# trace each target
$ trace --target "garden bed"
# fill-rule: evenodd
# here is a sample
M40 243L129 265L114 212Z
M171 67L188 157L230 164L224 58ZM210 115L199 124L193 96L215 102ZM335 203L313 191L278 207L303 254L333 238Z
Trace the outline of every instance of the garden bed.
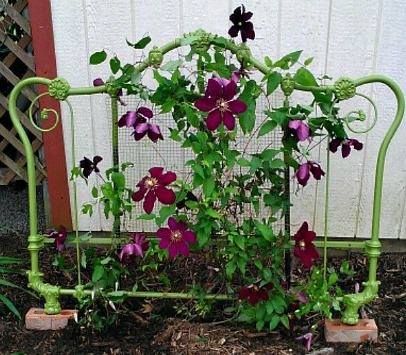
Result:
M305 353L305 347L295 339L308 324L304 320L296 323L291 334L287 331L266 333L228 321L224 313L224 303L218 303L210 314L210 318L197 317L186 311L191 303L156 300L150 301L132 300L125 303L126 311L121 314L116 324L104 333L95 332L72 323L65 330L39 332L25 330L23 322L18 322L11 316L3 317L6 309L1 308L0 333L0 354L7 354L15 352L34 354L162 354L170 353L177 354L203 353L224 354L231 353L254 354L296 354ZM366 308L366 312L377 321L379 329L379 339L378 344L344 345L325 344L323 334L317 333L313 342L312 351L333 347L335 353L386 354L403 354L406 348L406 336L404 332L406 325L406 254L386 254L380 259L378 278L382 283L379 293L380 298ZM29 261L24 238L14 237L0 237L0 246L1 254L22 257ZM349 259L356 273L353 279L344 281L343 288L350 291L355 281L365 280L367 270L366 257L356 253L350 253ZM43 250L43 267L47 276L47 281L57 284L69 280L68 274L56 270L52 263L54 255ZM7 289L5 294L13 300L23 315L30 307L39 305L39 301L25 293ZM26 277L22 274L10 278L22 287L26 287ZM202 273L198 262L190 268L190 273ZM74 306L70 298L63 298L62 303L65 308ZM183 273L173 267L172 272L174 277ZM181 287L179 275L176 279L177 287ZM341 260L337 258L331 262L338 265ZM183 263L178 263L179 268L185 267Z

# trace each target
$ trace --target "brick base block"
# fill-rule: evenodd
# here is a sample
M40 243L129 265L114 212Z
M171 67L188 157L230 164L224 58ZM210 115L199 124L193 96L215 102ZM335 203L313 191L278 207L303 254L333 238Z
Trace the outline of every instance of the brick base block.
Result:
M25 325L26 329L35 330L56 330L65 328L68 324L69 319L77 319L77 310L62 310L60 314L52 315L45 314L44 309L38 308L32 308L25 314Z
M360 319L356 325L349 325L343 324L340 320L336 319L330 320L326 319L324 328L326 341L334 343L342 342L349 343L358 343L366 341L377 341L378 335L378 329L376 324L373 319Z

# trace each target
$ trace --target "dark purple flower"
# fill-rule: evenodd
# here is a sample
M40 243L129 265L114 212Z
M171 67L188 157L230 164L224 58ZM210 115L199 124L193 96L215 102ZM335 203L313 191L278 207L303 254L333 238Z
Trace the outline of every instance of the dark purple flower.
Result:
M307 351L310 351L311 349L313 336L314 335L310 332L296 338L296 340L302 340L305 346Z
M106 83L102 80L104 79L98 78L97 78L93 80L93 86L95 86L95 87L104 85Z
M99 156L94 156L92 161L88 157L84 157L84 159L80 161L80 166L83 170L82 169L83 176L87 179L90 175L92 172L99 173L100 171L98 167L97 168L97 164L103 160L103 158Z
M364 144L360 142L356 139L345 139L343 140L338 138L334 138L329 144L329 147L330 151L334 153L337 152L339 146L341 146L341 149L342 157L345 158L349 156L351 152L351 147L352 147L356 150L362 150Z
M317 250L313 243L313 242L316 237L316 233L313 231L309 231L307 222L304 222L297 232L294 237L295 243L294 251L294 255L299 258L305 268L311 268L313 261L318 259L319 255Z
M189 250L190 244L196 243L196 237L195 233L188 229L186 223L176 221L172 216L168 220L168 228L161 228L155 233L160 240L159 247L162 249L167 249L169 253L169 257L173 259L178 255L189 256Z
M58 230L55 230L49 233L49 237L54 239L55 246L58 252L60 252L64 250L65 246L65 242L67 238L67 231L65 227L61 226L60 226Z
M119 255L120 261L126 263L130 261L136 256L143 257L145 253L149 246L149 241L145 237L145 233L131 233L132 241L129 243L123 246L121 250Z
M208 112L208 115L206 121L207 128L212 131L216 130L222 122L223 122L227 129L232 130L235 128L235 119L234 114L244 113L248 106L242 101L238 99L233 99L237 92L237 84L235 80L230 80L223 78L212 78L208 80L208 84L206 89L205 96L199 99L195 102L195 106L201 111Z
M145 197L143 204L143 208L146 213L151 213L154 207L157 198L161 203L169 205L174 203L176 199L175 193L170 189L166 187L177 179L176 174L170 171L163 173L164 168L160 167L154 167L150 169L149 168L150 176L146 176L136 185L140 189L132 194L132 198L135 202L139 202Z
M230 28L228 32L231 37L237 37L239 32L241 33L241 38L243 42L246 42L248 38L253 40L255 37L255 33L253 23L249 21L254 13L250 12L245 12L245 8L243 4L234 10L233 14L230 15L229 19L233 24Z
M269 292L273 287L272 283L262 287L258 287L257 285L251 284L251 285L240 288L239 293L239 299L242 300L246 300L249 304L254 305L262 301L265 301L269 299Z
M288 126L294 133L296 137L299 141L303 141L307 140L310 136L310 131L309 127L304 121L300 120L293 120L289 122Z
M308 181L310 177L310 172L316 180L320 180L323 175L324 177L325 173L321 168L319 164L313 161L308 161L305 163L300 165L295 175L299 184L303 186L306 186Z

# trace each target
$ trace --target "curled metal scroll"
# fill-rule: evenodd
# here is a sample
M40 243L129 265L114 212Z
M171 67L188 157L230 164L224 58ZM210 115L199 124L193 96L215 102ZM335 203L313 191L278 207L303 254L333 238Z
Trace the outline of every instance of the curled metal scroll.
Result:
M377 107L374 101L369 97L365 95L360 93L356 93L355 95L363 98L367 100L372 105L373 109L373 120L372 124L368 127L364 129L359 129L359 130L352 127L351 128L351 123L355 121L365 121L366 117L365 113L361 110L357 111L350 111L343 119L347 128L352 132L358 134L363 134L368 132L373 129L377 122L378 118L378 112ZM358 117L354 118L354 115L358 115Z
M34 98L29 107L28 114L30 121L35 128L42 132L49 132L55 129L58 124L60 120L60 116L58 112L57 111L53 109L47 108L42 109L40 115L40 119L43 120L48 119L49 113L53 113L55 117L55 121L53 125L51 127L47 128L43 128L36 124L36 123L33 116L33 108L36 103L40 98L44 96L49 95L49 92L45 92Z

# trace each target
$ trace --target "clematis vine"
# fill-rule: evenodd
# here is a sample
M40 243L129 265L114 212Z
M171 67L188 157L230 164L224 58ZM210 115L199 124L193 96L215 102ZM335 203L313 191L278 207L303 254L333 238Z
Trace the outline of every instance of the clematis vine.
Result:
M269 292L273 287L272 283L262 287L258 287L257 285L251 284L251 285L243 287L239 290L239 299L242 300L246 300L249 304L254 305L262 301L265 301L269 299Z
M50 239L51 238L54 238L54 241L55 247L59 253L65 249L65 242L67 238L67 231L65 227L64 226L60 226L58 230L51 231L49 234Z
M309 127L306 123L301 120L293 120L289 122L288 126L291 131L295 134L296 138L300 141L306 141L310 136L310 131Z
M329 148L331 152L336 153L338 149L339 145L341 148L342 157L345 158L349 156L351 152L351 148L353 148L356 150L362 150L364 144L356 139L345 139L343 140L338 138L334 138L329 144Z
M132 194L133 201L138 202L144 199L143 206L144 211L148 214L152 212L156 199L163 204L169 205L174 203L176 199L174 191L166 187L176 180L177 176L174 172L169 171L164 173L164 167L154 167L149 170L150 176L145 176L136 186L140 189Z
M126 106L127 105L122 99L123 94L123 90L120 88L117 92L117 98L120 103L122 106ZM97 78L93 80L93 86L98 87L96 86L101 86L106 84L103 79L99 78Z
M297 232L294 237L295 242L294 251L294 256L299 258L304 267L308 269L313 265L313 262L319 258L319 254L313 242L316 237L316 233L313 231L309 231L308 224L307 222L304 222Z
M323 175L324 177L325 173L321 168L321 166L317 163L313 161L308 161L305 163L300 165L298 169L295 174L297 180L300 185L305 186L306 186L311 174L316 180L320 180Z
M255 39L255 33L253 24L250 20L253 15L251 11L246 12L244 5L242 5L234 9L233 13L228 17L233 24L230 28L228 32L231 37L237 37L240 31L242 41L245 42L249 39Z
M104 159L100 156L94 156L92 160L88 159L90 158L84 157L80 162L80 167L82 171L83 176L87 179L93 172L97 173L101 173L98 167L96 166Z
M235 115L246 111L247 105L242 101L234 98L237 92L236 75L232 81L224 78L212 78L208 80L208 84L205 92L205 96L199 99L195 103L195 107L204 112L209 112L206 121L207 128L211 131L213 131L217 129L222 122L228 130L233 130L235 127Z
M149 139L155 143L160 139L163 140L163 137L159 126L150 122L153 117L153 112L149 108L141 106L135 111L127 111L127 113L122 116L118 122L118 127L125 127L134 128L134 132L132 134L135 140L137 141L141 139L146 135L148 135Z
M168 228L160 228L156 233L157 237L160 239L159 246L162 249L167 249L170 257L172 259L179 255L189 256L190 245L196 243L196 236L194 232L188 229L186 224L184 222L178 221L175 218L171 217L168 220Z
M149 242L146 238L144 233L131 233L131 242L123 246L119 254L119 258L121 262L126 263L132 260L135 256L143 257L145 252L149 249Z

